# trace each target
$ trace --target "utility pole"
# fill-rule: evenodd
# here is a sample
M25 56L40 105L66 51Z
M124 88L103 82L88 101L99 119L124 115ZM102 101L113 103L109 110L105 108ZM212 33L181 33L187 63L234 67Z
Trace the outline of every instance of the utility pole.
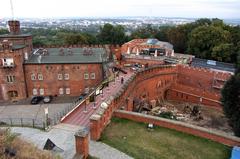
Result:
M12 20L14 20L14 12L12 0L10 0L11 12L12 16Z

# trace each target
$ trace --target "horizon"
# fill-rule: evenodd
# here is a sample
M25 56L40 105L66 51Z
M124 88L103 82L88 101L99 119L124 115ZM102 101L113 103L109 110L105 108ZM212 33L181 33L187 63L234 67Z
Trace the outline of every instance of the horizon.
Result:
M150 16L75 16L63 17L57 16L59 17L14 17L14 19L12 17L5 17L0 19L0 20L4 19L4 20L8 19L9 20L13 19L14 20L21 19L101 19L105 18L110 19L122 19L127 18L125 19L132 18L159 18L168 19L166 18L175 19L173 18L180 19L191 19L195 20L200 19L215 19L215 18L223 20L233 19L236 20L240 20L240 17L236 18L229 18L231 17L226 18L210 17L168 17L154 16L148 17Z
M15 0L12 0L13 4L13 16L11 10L10 0L4 0L1 2L0 13L0 20L8 17L12 19L21 18L47 18L51 19L64 18L107 18L130 17L146 17L173 18L177 17L182 18L192 18L196 19L203 18L235 19L240 19L240 2L237 0L214 0L210 1L204 0L184 0L180 1L174 0L165 1L155 0L142 1L132 0L126 0L118 1L104 0L100 1L94 0L85 1L69 0L68 1L64 0L59 1L55 0L48 1L46 0L37 1L31 0L23 0L19 1Z

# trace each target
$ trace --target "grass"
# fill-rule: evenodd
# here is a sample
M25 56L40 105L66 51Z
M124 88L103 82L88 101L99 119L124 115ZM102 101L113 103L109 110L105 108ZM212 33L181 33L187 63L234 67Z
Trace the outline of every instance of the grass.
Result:
M100 140L105 143L137 159L229 159L230 157L231 148L216 142L206 139L183 133L173 130L165 128L159 127L154 127L154 130L148 130L147 125L143 123L139 123L129 120L116 118L112 118L111 124L105 129L102 136Z

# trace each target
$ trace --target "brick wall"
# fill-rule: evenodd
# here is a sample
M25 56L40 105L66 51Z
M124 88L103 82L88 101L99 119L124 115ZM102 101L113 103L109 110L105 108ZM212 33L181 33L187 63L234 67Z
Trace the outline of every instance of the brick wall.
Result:
M215 71L208 69L191 67L183 65L179 65L177 66L178 70L178 79L177 83L195 88L201 89L204 91L210 92L214 94L216 93L219 94L220 90L213 87L215 79L216 80L218 80L225 81L231 77L231 74L226 72L216 71Z
M147 123L151 123L155 125L167 128L172 129L189 134L209 139L226 145L233 146L239 146L240 144L240 138L223 133L196 126L191 125L186 123L166 119L143 114L125 111L119 110L118 110L114 112L114 115L115 117L127 119L139 122Z
M162 60L150 60L152 59L146 60L138 59L130 58L126 58L120 62L122 63L120 64L134 64L138 63L139 64L144 65L148 64L148 66L156 65L160 65L166 63Z
M9 49L0 50L0 59L1 63L0 70L0 85L1 89L0 100L15 100L22 99L27 97L26 90L25 80L24 76L23 63L24 59L23 58L25 51L26 53L26 48L17 50L11 51L13 50ZM5 58L12 58L13 60L13 67L3 67L2 59L4 59ZM11 83L7 80L7 76L14 76L15 81L14 79ZM11 97L10 92L14 92L13 91L17 93L18 94L14 97Z
M40 95L40 89L44 89L44 95L60 95L59 89L63 88L63 95L77 96L84 92L86 87L90 88L94 87L99 84L102 80L103 79L102 68L101 64L35 64L37 65L31 64L25 64L25 76L27 83L27 91L29 96L33 96L33 89L37 89L37 95ZM84 79L84 73L88 73L89 77L88 79ZM95 79L91 79L90 75L91 73L95 73ZM38 77L39 74L42 74L43 78L43 80L39 80ZM66 94L66 88L70 88L70 94ZM69 79L65 78L64 79L65 74L69 74ZM32 75L35 75L36 79L37 80L32 80ZM62 79L59 79L58 76L60 74L62 75Z
M164 99L166 98L172 100L183 101L188 102L205 104L213 107L220 110L221 108L221 104L219 100L220 96L219 91L213 92L207 90L209 89L203 89L209 86L209 82L206 82L206 85L202 82L202 87L195 87L191 83L189 84L181 79L177 79L183 75L184 69L195 70L194 68L189 68L181 66L163 66L153 66L144 70L139 71L132 76L123 86L121 90L114 95L111 96L107 102L108 106L107 108L101 108L96 112L90 120L91 122L91 138L94 140L99 140L101 133L111 118L113 111L120 108L125 110L132 111L134 98L146 98L147 100L158 99ZM194 75L194 80L199 81L209 81L212 79L204 79L208 77L208 76L201 77L202 72L208 73L207 70L202 69L198 72L200 76L198 80L197 75ZM226 79L230 77L227 73ZM224 78L226 74L222 74ZM210 75L209 78L214 78ZM178 74L180 70L181 75Z
M106 102L109 106L102 108L101 106L94 115L92 115L90 119L91 137L94 140L99 140L101 133L108 123L112 117L113 113L116 109L122 108L131 112L133 108L133 98L136 97L142 98L143 95L146 99L164 98L164 91L168 89L172 83L176 80L176 67L172 66L155 66L142 71L136 73L123 85L122 89L114 95L110 96Z

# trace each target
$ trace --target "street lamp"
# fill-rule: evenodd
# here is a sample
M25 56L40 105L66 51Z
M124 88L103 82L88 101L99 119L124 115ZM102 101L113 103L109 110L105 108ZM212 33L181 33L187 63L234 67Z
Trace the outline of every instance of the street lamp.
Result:
M84 111L82 112L87 113L86 100L84 106Z
M44 107L44 111L45 117L46 127L48 127L48 107L46 107L45 109Z

